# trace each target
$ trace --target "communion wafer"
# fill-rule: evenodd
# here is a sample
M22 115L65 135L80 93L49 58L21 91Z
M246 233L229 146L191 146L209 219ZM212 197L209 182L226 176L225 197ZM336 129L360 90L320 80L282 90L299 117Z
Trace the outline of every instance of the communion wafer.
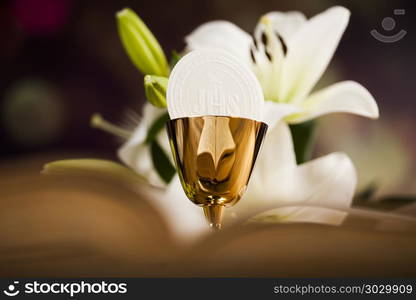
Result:
M256 120L260 120L262 117L264 100L262 90L259 83L251 70L232 56L221 51L213 50L197 50L189 53L182 58L176 65L172 71L169 79L167 93L167 101L168 111L171 119L187 117L205 116L209 115L238 117Z

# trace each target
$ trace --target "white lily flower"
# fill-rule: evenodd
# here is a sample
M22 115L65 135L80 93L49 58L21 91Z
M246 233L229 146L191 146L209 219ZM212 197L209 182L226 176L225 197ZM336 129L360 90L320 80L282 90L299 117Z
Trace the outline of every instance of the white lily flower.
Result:
M350 206L354 193L357 179L354 165L345 153L333 153L297 166L290 130L285 122L279 122L268 134L263 145L250 181L247 192L243 199L233 207L227 210L230 215L245 219L262 212L281 206L309 206L345 210ZM286 210L279 216L288 221L294 220Z
M150 185L157 187L167 187L166 183L159 175L154 165L150 146L146 141L148 135L151 128L159 118L163 118L167 113L167 109L156 107L148 102L143 105L142 113L142 117L139 121L137 126L123 145L118 149L118 156L122 162L147 180ZM283 104L278 104L266 102L264 106L266 112L263 118L269 127L274 126L283 117L297 112L297 108ZM156 133L155 139L169 159L173 167L174 163L166 131L163 126L160 131ZM108 131L105 127L94 125Z
M166 109L158 108L147 102L143 105L142 117L137 126L134 130L131 136L118 150L118 155L121 161L147 180L149 184L158 187L164 187L166 184L157 172L152 158L151 147L146 141L150 129L155 122L157 120L167 113ZM170 160L171 164L173 164L173 160L167 135L166 130L163 129L156 133L155 139Z
M282 119L294 112L292 108L282 104L274 104L265 118L269 126L268 134L261 149L245 195L236 205L225 210L224 224L247 221L252 217L256 220L271 219L288 222L299 221L332 224L339 224L346 215L345 210L350 206L355 189L357 179L355 169L351 161L347 155L342 153L333 153L297 166L291 134L287 124ZM188 200L180 184L179 177L175 176L165 190L155 190L152 194L154 203L169 225L171 229L178 239L185 241L191 241L210 231L201 209ZM140 132L145 131L149 126L149 120L156 120L164 111L146 104L144 108L144 116L134 135L142 138L130 139L118 152L122 160L142 176L147 176L149 180L156 178L157 174L153 167L149 150L141 143L144 139ZM168 140L163 129L159 134L158 138ZM170 153L169 146L164 142L166 153ZM269 101L265 105L269 108ZM147 168L139 167L141 164ZM129 152L129 156L123 155Z
M223 21L210 22L199 27L186 39L189 49L220 48L233 54L251 66L262 86L266 99L264 120L269 126L268 132L255 166L246 195L234 207L226 209L225 224L250 219L275 219L287 221L322 222L332 224L336 224L342 221L345 215L344 211L350 206L356 185L356 176L355 169L350 159L344 153L334 153L297 166L291 136L287 123L298 123L332 112L348 112L372 118L378 117L378 108L371 94L362 85L351 81L341 82L309 95L311 90L322 74L331 58L348 22L349 14L347 9L340 7L334 7L308 20L299 12L273 12L262 17L256 29L254 40L246 33L231 23ZM199 236L208 229L201 209L191 203L186 197L181 187L177 175L167 186L161 179L155 169L149 147L145 142L150 127L167 110L153 107L147 103L144 107L142 120L129 140L123 145L118 154L122 161L148 180L153 185L168 187L163 191L155 191L154 202L179 238L190 238ZM166 132L162 129L157 135L156 139L166 153L171 158Z
M340 82L309 95L313 88L324 72L335 51L348 22L350 13L345 7L333 7L307 20L301 12L270 12L261 18L255 29L253 37L230 22L224 21L214 21L203 24L186 37L187 48L191 50L211 48L225 50L250 66L261 84L266 100L296 106L298 113L288 116L286 121L290 123L300 123L328 113L339 112L351 113L371 118L378 118L378 107L370 93L359 83L352 81Z

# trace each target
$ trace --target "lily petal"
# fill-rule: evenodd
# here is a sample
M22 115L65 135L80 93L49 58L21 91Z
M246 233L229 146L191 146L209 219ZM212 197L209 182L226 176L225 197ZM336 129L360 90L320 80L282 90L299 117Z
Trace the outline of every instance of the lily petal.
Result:
M118 155L121 161L145 178L147 178L150 184L161 187L165 186L165 182L161 179L153 165L150 146L145 143L149 128L152 126L153 122L166 112L166 109L161 109L156 107L149 103L144 103L142 118L138 125L135 129L131 138L119 148ZM170 154L170 150L167 135L165 130L162 130L157 136L156 138L162 148L166 153Z
M302 25L300 29L287 41L289 50L283 64L282 77L279 94L279 99L286 102L299 103L308 95L325 70L335 51L343 33L348 23L350 13L349 10L343 7L333 7L313 17Z
M300 112L300 108L294 105L283 103L278 103L270 101L266 101L264 102L263 111L263 116L262 121L268 125L269 131L273 129L278 123L278 122L286 117Z
M255 29L254 34L256 42L254 45L255 54L257 51L256 62L262 68L269 63L271 58L273 67L272 70L274 72L269 71L268 74L262 74L272 77L270 80L274 81L274 85L277 85L276 78L280 77L279 69L283 59L288 49L286 41L296 33L301 26L307 21L303 13L291 11L292 12L271 12L261 17ZM268 79L265 75L261 80L266 80ZM265 55L268 51L269 58ZM263 72L267 72L267 70L263 70Z
M316 206L343 210L350 207L357 181L355 168L347 155L342 153L333 153L298 166L293 163L284 162L280 160L279 151L273 153L271 149L277 150L284 142L284 131L288 130L286 126L280 126L280 134L275 134L269 142L274 144L272 149L270 144L265 143L263 150L265 156L260 158L252 177L246 196L234 207L228 210L235 220L245 219L261 212L286 205L305 206Z
M238 58L240 61L249 65L250 61L250 53L249 51L252 40L250 35L232 23L227 21L211 21L198 27L187 36L185 37L185 41L189 50L208 49L217 49L228 52Z
M275 33L278 33L282 37L284 41L288 41L299 29L306 21L306 17L302 13L297 11L279 12L270 12L264 15L261 19L259 24L264 23L271 23ZM256 27L256 32L258 29Z
M335 84L314 93L309 96L306 101L300 105L303 109L301 113L289 118L288 121L292 123L297 123L309 120L328 113L350 113L374 119L378 118L379 114L377 103L367 89L358 83L353 81L343 81Z
M254 40L251 49L251 53L253 61L252 68L260 82L266 99L278 102L278 97L282 67L282 63L288 50L286 40L295 33L300 26L306 21L304 15L298 12L289 12L285 13L279 12L271 12L261 17L254 31Z
M152 205L156 206L157 211L162 214L168 226L177 240L183 243L187 243L192 242L199 238L209 231L209 227L205 219L202 208L198 207L189 200L184 193L178 176L176 175L172 180L166 190L162 191L157 189L149 190L148 194L152 199Z
M277 205L282 204L280 201L286 201L291 199L290 194L292 192L291 188L287 189L287 186L292 187L294 183L289 182L293 177L296 170L296 162L290 130L286 123L281 121L273 128L269 128L263 144L259 153L248 187L247 191L242 200L234 206L226 209L225 213L235 217L239 219L251 216L267 209L271 209Z
M350 207L355 190L357 179L356 170L350 158L345 153L335 152L300 165L297 169L295 178L294 189L295 194L292 194L292 200L296 202L330 208L341 209L346 209Z

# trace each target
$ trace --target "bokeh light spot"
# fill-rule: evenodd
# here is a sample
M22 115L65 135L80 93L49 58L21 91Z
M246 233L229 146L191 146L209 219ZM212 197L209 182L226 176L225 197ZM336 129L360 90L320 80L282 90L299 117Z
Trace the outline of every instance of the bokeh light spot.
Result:
M67 22L71 5L71 0L14 0L14 8L16 19L26 33L37 35L44 35L53 34L59 31Z
M33 147L40 146L53 142L61 132L64 122L64 109L63 102L56 88L44 81L33 79L27 79L18 82L6 93L2 108L2 120L6 131L13 141L25 147Z

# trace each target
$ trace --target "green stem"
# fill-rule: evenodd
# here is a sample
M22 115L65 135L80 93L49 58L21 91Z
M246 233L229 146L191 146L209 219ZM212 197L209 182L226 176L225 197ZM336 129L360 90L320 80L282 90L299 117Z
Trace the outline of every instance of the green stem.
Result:
M292 136L297 163L301 164L310 160L312 155L315 137L316 125L317 124L315 120L311 120L303 123L298 124L290 125L290 128Z

